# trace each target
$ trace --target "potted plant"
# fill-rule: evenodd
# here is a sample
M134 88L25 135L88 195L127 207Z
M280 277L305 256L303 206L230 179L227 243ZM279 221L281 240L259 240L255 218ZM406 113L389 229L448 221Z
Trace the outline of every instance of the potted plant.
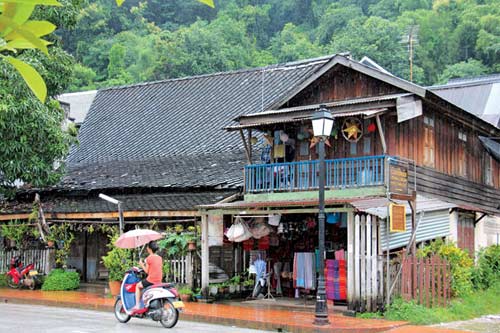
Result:
M193 251L197 249L197 240L196 227L192 226L191 226L187 228L187 230L186 237L189 251Z
M232 293L239 292L240 290L240 285L241 279L240 275L236 275L230 279L229 286L229 292Z
M214 296L217 295L218 291L218 284L210 284L209 287L210 295Z
M188 302L190 301L193 294L193 292L191 288L189 286L185 285L178 289L178 292L183 302Z
M120 291L121 280L128 269L133 266L131 259L131 255L130 250L119 248L113 245L115 242L119 235L115 234L109 237L110 241L107 246L109 250L106 255L102 257L102 261L109 273L108 278L110 291L113 296L119 295Z

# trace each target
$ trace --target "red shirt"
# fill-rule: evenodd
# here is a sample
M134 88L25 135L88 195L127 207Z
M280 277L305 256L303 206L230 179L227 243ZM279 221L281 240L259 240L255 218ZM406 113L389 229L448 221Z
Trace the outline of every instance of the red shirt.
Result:
M158 255L154 254L147 256L146 260L148 271L147 281L154 284L161 283L162 281L162 258Z

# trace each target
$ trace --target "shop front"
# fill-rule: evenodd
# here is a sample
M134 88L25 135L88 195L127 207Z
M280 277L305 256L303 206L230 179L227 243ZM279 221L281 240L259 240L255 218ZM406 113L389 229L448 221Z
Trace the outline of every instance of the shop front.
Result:
M252 286L239 298L242 302L261 303L271 300L277 305L314 309L316 297L320 259L324 260L327 301L330 309L344 310L348 308L357 311L374 310L384 305L384 279L382 245L379 241L380 237L380 223L376 217L356 210L351 204L338 202L326 201L325 250L324 257L320 256L318 249L318 210L312 205L308 206L268 207L264 209L248 209L243 202L238 203L218 204L205 211L206 215L215 214L223 214L223 245L233 255L232 270L228 275L244 277L253 281ZM208 258L211 263L215 258Z

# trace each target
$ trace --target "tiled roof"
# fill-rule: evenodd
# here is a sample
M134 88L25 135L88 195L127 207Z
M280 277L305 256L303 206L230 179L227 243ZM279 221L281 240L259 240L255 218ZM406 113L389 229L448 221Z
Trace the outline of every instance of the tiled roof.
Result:
M79 145L73 149L68 159L68 164L70 168L116 160L129 161L175 156L184 158L180 156L224 152L242 147L238 133L229 133L221 129L233 119L240 115L264 110L322 67L331 57L327 57L298 62L253 69L176 79L105 89L98 92L79 133Z
M166 157L127 161L120 160L80 165L73 165L68 168L65 176L57 187L72 190L87 190L111 188L125 188L129 187L152 188L236 188L242 184L242 170L245 163L245 154L240 151L229 151L224 153L210 153Z
M235 193L234 191L209 191L195 192L192 191L188 192L131 194L121 195L113 195L113 197L123 202L123 211L178 211L197 210L198 205L210 203L213 204ZM51 213L95 213L116 212L117 208L116 206L97 197L97 192L93 196L72 196L74 197L62 196L42 197L44 211L49 217ZM5 214L12 213L31 212L32 208L32 201L10 201L0 203L0 212Z

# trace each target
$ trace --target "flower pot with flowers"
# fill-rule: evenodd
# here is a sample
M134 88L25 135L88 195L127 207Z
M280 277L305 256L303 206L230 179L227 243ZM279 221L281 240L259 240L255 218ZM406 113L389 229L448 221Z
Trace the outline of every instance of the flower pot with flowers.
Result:
M127 249L117 248L114 244L117 239L118 239L119 235L118 233L114 233L109 236L109 242L107 246L109 250L106 255L102 257L102 261L109 273L108 277L110 290L112 295L115 296L119 294L120 290L121 281L126 272L129 268L133 266L133 263L131 259L131 251Z

